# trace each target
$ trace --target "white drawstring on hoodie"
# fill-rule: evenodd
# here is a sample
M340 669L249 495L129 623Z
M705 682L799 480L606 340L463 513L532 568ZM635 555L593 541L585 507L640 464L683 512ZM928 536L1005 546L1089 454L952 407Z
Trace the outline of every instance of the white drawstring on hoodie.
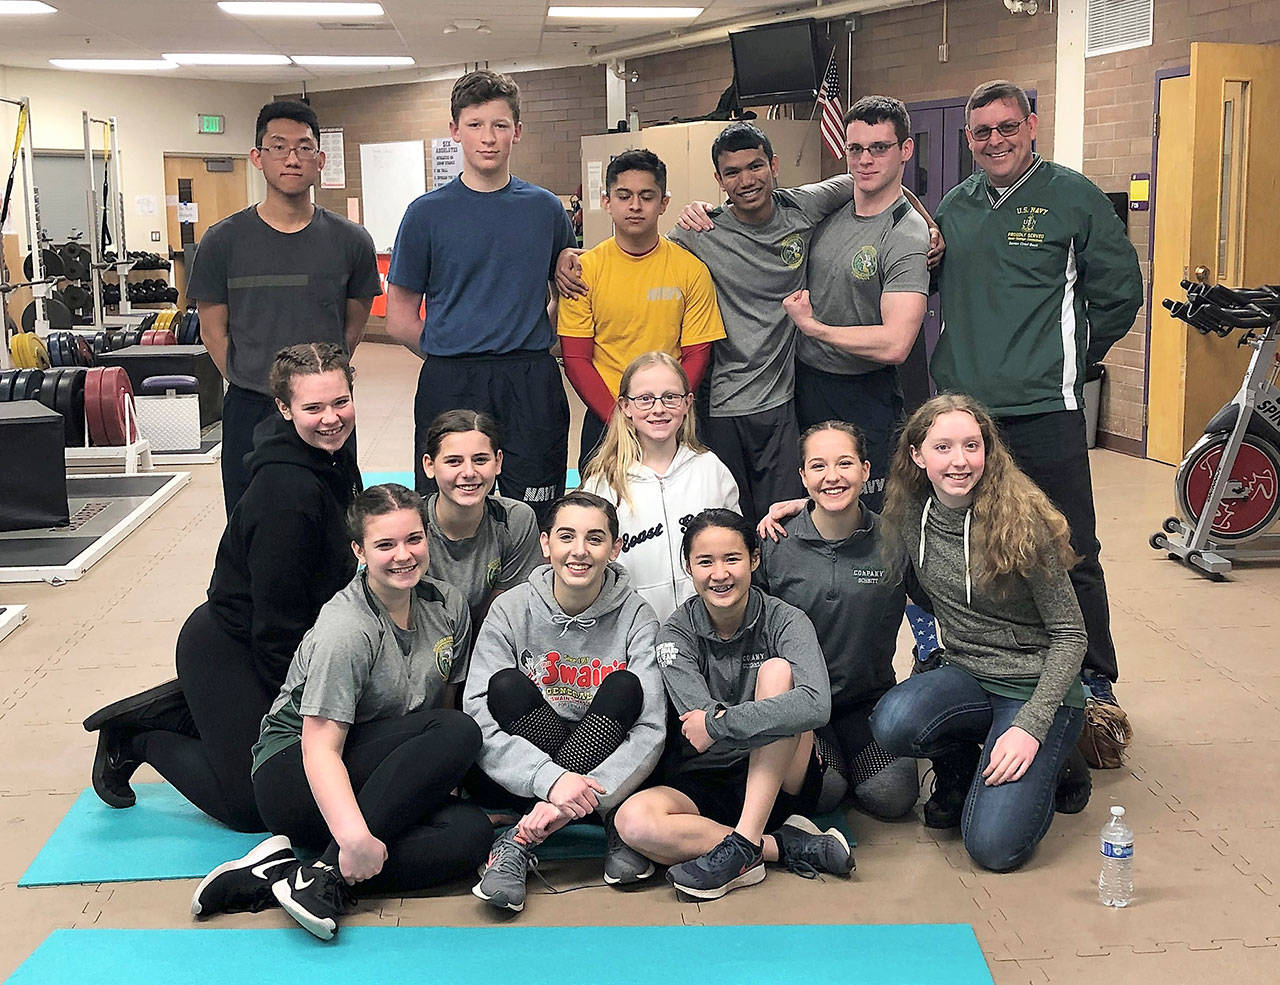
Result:
M971 508L966 508L963 523L963 547L965 566L966 604L972 605L971 588L970 555L970 542ZM928 497L924 506L920 526L919 556L917 568L924 571L926 525L933 497Z
M560 637L564 636L570 627L576 625L585 630L593 627L598 621L596 617L584 617L580 615L571 616L563 612L553 612L550 617L553 624L561 626Z

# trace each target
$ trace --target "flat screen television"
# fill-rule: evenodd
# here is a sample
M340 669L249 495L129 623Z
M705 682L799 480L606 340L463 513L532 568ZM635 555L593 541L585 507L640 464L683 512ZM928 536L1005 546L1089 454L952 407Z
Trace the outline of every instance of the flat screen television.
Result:
M729 35L739 99L743 105L762 105L813 100L819 87L821 66L818 58L817 25L812 18L752 28Z

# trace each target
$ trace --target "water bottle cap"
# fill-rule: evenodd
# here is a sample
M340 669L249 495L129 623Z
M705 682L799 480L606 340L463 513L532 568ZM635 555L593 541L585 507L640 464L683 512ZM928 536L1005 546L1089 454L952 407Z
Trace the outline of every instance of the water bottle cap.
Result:
M1117 805L1110 808L1111 815L1115 817L1121 817L1125 815L1125 808Z

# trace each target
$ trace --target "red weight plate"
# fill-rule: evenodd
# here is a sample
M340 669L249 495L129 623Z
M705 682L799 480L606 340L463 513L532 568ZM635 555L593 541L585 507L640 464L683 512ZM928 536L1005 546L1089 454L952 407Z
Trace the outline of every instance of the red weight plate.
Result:
M78 353L79 364L88 367L96 366L96 360L92 346L86 338L82 336L75 336L75 343Z
M89 440L91 445L98 446L110 444L103 416L103 387L105 368L99 367L87 370L85 377L84 407L89 431Z
M107 434L112 445L121 446L136 437L136 425L131 419L129 432L126 432L126 406L133 397L132 387L126 371L121 367L105 367L102 385L102 412Z
M177 341L173 331L167 328L161 330L155 331L152 343L154 345L176 345Z
M140 340L140 345L150 345L154 344L155 331L150 329L143 331Z

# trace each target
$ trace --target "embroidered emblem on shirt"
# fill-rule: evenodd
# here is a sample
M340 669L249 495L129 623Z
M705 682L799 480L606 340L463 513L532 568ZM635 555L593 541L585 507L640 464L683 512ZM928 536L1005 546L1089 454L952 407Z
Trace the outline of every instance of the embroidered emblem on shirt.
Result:
M1007 234L1007 242L1009 246L1030 247L1037 247L1042 245L1046 238L1044 233L1037 231L1037 220L1048 213L1047 208L1032 206L1020 206L1015 210L1021 221L1020 228L1009 230Z
M804 237L796 233L783 238L779 245L779 257L786 266L793 269L798 267L803 263L805 256L805 250Z
M453 650L454 638L451 634L441 638L434 644L433 649L437 669L443 679L447 681L450 675L453 661Z
M878 271L878 262L877 251L874 245L868 244L860 248L853 256L851 262L851 271L854 277L859 280L869 280L875 277Z
M499 577L501 565L500 559L495 558L488 561L486 566L485 579L486 586L490 588L494 587Z

